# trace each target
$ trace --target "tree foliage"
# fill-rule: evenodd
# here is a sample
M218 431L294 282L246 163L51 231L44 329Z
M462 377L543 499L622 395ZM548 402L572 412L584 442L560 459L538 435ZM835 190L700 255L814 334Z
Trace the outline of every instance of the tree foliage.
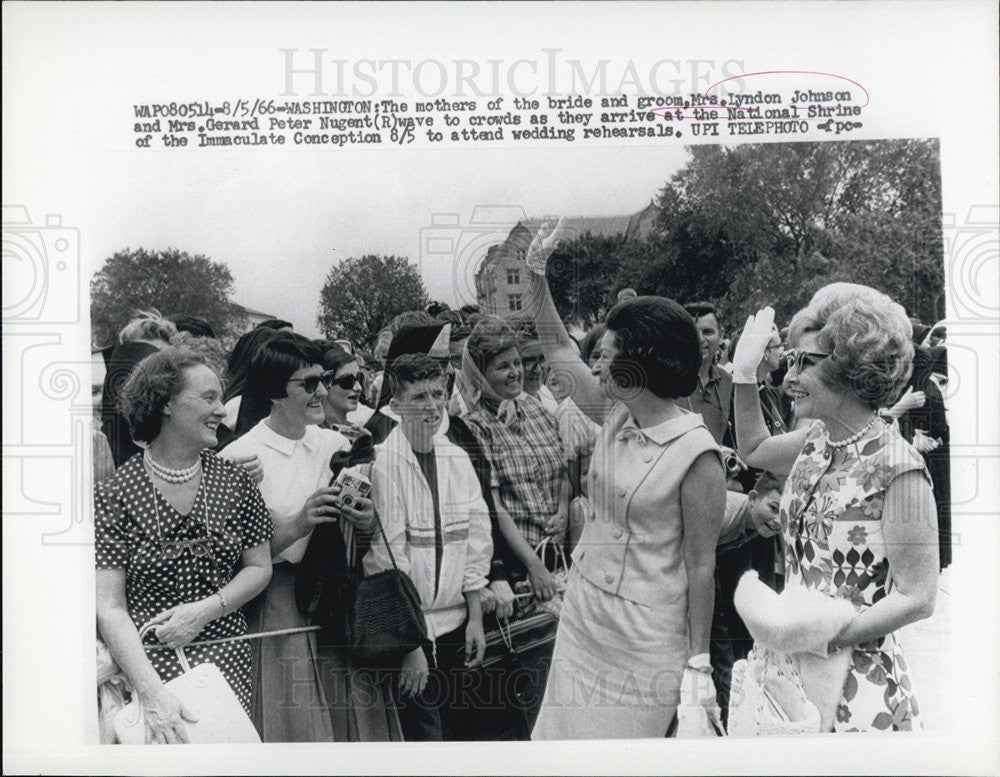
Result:
M821 286L841 279L862 283L881 289L903 305L911 315L930 320L942 318L944 297L939 153L937 141L907 140L692 147L690 162L669 180L659 197L660 212L651 252L662 266L660 271L651 268L639 285L659 294L682 287L684 299L701 298L714 299L732 324L740 321L763 304L775 305L779 320L786 321Z
M876 287L904 306L910 314L928 322L944 318L943 252L939 152L937 141L909 140L876 141L690 147L690 161L667 182L657 197L658 214L652 233L641 238L583 236L562 244L549 263L550 286L561 315L588 324L601 318L614 301L614 291L632 285L641 294L656 294L682 301L711 300L731 329L764 304L774 305L779 322L786 323L820 286L837 281L851 281Z
M365 255L359 258L352 257L331 268L321 291L317 324L327 337L345 337L358 346L371 349L379 332L393 317L406 310L423 309L428 303L427 293L417 268L404 257L391 256Z
M91 317L93 342L102 346L117 342L117 334L138 310L158 309L163 315L180 314L198 316L209 322L218 337L225 341L233 339L246 326L246 319L241 309L230 300L233 289L233 278L227 266L201 255L191 255L175 248L159 251L126 248L109 257L91 281Z

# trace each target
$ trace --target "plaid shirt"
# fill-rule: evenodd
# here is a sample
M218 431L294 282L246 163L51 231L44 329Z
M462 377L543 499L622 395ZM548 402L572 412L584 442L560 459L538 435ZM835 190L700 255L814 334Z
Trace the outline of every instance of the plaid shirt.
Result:
M499 489L501 503L531 546L536 547L546 535L542 528L544 521L557 511L560 486L566 467L564 449L559 437L556 419L539 401L524 393L514 401L516 416L509 425L500 420L494 411L480 401L464 419L482 444L493 470L493 487Z

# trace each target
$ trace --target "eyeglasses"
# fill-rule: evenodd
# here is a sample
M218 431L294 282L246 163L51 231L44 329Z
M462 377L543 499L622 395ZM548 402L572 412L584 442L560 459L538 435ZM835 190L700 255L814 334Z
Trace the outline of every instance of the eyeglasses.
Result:
M314 394L318 389L321 382L327 390L333 385L335 372L331 371L327 371L319 375L315 375L302 379L290 379L286 382L293 383L301 383L304 391L308 394Z
M822 353L797 350L793 350L785 355L785 360L789 370L793 367L800 373L807 367L814 366L823 360L832 356L828 353Z
M350 375L345 375L340 378L332 380L328 383L324 381L324 385L329 389L333 386L337 386L345 391L349 391L362 381L360 373Z
M194 557L212 557L212 553L208 543L208 538L202 539L162 542L160 555L162 560L175 560L181 557L185 551L189 552Z

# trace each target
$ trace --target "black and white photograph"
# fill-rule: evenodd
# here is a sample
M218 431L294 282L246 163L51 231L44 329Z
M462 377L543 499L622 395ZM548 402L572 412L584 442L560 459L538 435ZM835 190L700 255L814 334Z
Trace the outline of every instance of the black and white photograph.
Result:
M915 12L902 32L887 17L861 27L857 4L809 3L301 4L4 4L4 300L5 770L41 773L650 773L985 773L996 759L996 652L998 239L996 89L959 119L929 93L878 70L875 38L924 74L965 46L976 76L996 86L994 11L974 2L953 4L962 23L937 24L941 3L868 4ZM695 31L714 6L772 37L785 54L742 43L733 29L701 50L678 31ZM615 22L632 37L597 54L586 44ZM812 23L828 31L830 44L809 55L798 38Z

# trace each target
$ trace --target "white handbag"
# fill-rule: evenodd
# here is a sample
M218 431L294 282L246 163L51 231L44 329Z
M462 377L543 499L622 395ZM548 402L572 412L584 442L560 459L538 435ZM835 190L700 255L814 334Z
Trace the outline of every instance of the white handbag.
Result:
M261 743L260 736L229 683L215 664L203 663L191 668L182 648L177 648L176 653L184 674L165 683L165 687L179 699L198 720L194 722L185 722L190 744L253 743ZM145 724L140 703L135 699L117 713L114 723L118 741L123 744L145 744Z
M733 665L729 712L728 730L729 736L763 736L819 733L821 726L820 710L807 699L803 685L794 661L790 656L755 646L746 659L739 660Z

